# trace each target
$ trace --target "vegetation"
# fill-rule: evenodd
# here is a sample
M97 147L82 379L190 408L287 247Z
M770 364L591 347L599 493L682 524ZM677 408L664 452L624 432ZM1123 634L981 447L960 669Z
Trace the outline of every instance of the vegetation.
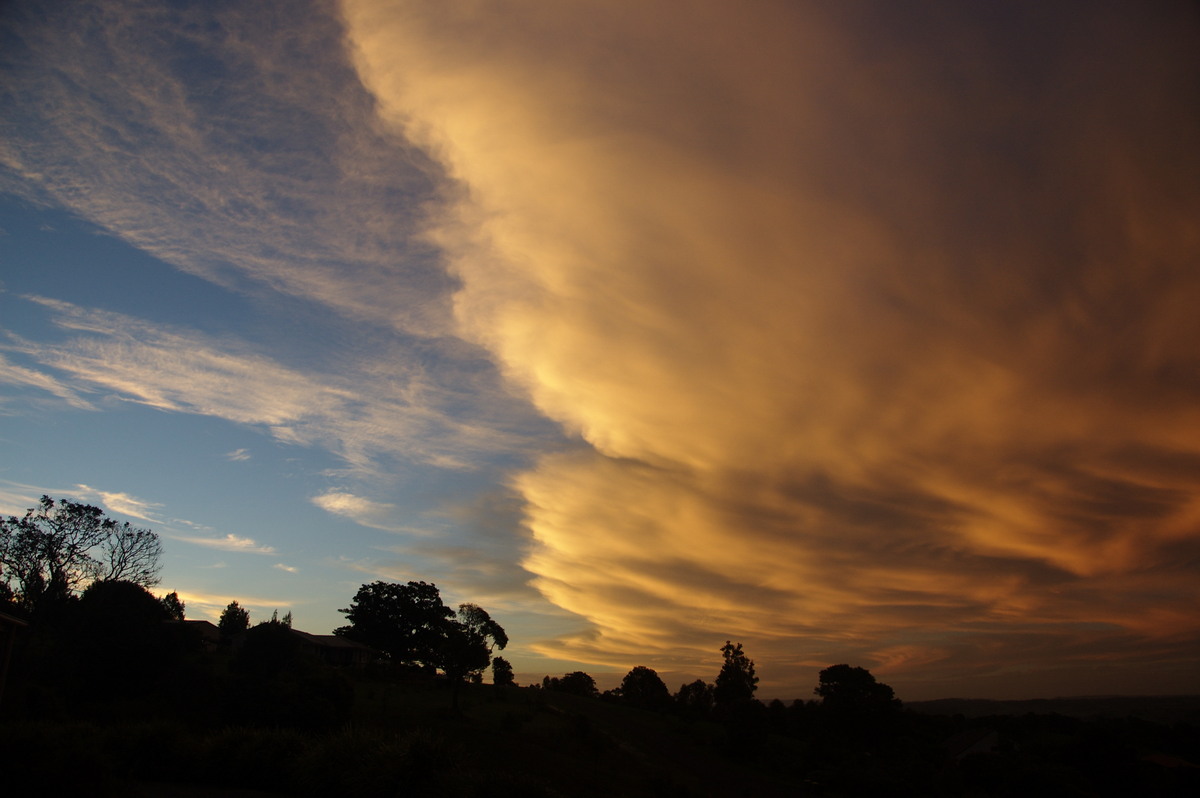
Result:
M734 705L752 700L759 679L755 674L754 662L745 655L740 642L735 646L727 640L721 650L724 658L723 664L717 677L713 695L714 704L719 707Z
M515 679L512 666L505 658L497 656L492 659L493 684L497 686L515 686Z
M616 688L601 695L592 676L580 670L518 689L510 662L491 654L509 643L504 629L476 604L445 608L435 584L364 584L352 600L340 637L362 643L322 647L315 637L291 628L290 614L250 626L249 614L234 601L221 613L221 644L205 640L174 593L158 599L136 581L95 578L82 589L58 598L55 613L35 612L16 590L3 612L30 621L18 636L0 718L0 745L13 765L5 770L5 794L86 792L94 796L175 794L157 783L186 784L218 794L249 788L280 795L596 796L823 795L1196 795L1200 789L1200 731L1195 724L1118 717L1083 719L1054 714L1003 715L993 703L978 717L908 709L865 668L838 663L816 673L815 700L759 702L757 670L740 643L725 642L715 684L696 679L672 694L654 669L635 665ZM348 648L361 659L331 659ZM490 661L493 685L481 684Z
M250 620L248 611L241 607L235 599L229 603L223 611L218 622L218 628L223 642L229 642L235 637L249 628Z
M23 517L0 518L0 581L4 586L3 594L18 606L35 614L68 599L72 594L99 580L126 581L147 587L157 584L160 567L161 544L156 533L106 518L100 508L66 500L58 501L43 495L38 506L29 509Z

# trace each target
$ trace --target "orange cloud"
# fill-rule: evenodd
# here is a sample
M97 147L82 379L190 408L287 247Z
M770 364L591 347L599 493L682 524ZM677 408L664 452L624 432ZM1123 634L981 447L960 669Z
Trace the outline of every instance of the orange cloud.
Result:
M824 664L853 657L903 678L919 671L973 676L1129 656L1161 644L1161 663L1195 644L1196 483L1200 451L1199 341L1197 248L1200 119L1183 105L1200 69L1181 20L1131 9L1078 9L985 25L965 11L932 11L922 25L794 4L689 3L687 14L662 4L522 3L470 8L347 0L342 5L358 68L385 121L427 150L452 177L429 231L462 284L454 308L462 335L486 347L542 412L588 444L584 453L548 456L514 479L534 542L524 563L545 597L591 622L591 633L543 642L541 652L620 668L648 659L701 673L717 660L713 640L747 638L768 662ZM1128 611L1106 589L1134 600Z

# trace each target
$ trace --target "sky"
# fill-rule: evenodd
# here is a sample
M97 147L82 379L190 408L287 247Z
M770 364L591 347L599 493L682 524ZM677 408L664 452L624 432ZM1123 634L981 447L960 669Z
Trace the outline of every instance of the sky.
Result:
M875 2L508 0L503 2L11 0L0 8L0 510L18 516L43 494L85 502L159 533L165 545L160 593L177 590L191 618L214 618L234 599L261 621L277 610L311 633L329 633L363 582L434 581L448 604L477 602L507 629L518 682L584 669L607 688L635 664L655 668L670 686L717 675L724 641L742 641L767 698L810 698L820 669L841 662L867 668L905 699L1200 692L1200 8L1186 2Z

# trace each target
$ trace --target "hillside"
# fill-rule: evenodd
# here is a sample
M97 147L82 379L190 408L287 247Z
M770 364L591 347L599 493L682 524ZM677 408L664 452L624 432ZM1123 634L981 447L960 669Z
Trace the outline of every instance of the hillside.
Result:
M1134 718L1164 724L1188 723L1200 727L1200 696L1192 695L1174 696L1109 696L1019 700L960 699L955 698L905 703L906 708L919 713L949 716L960 715L971 718L999 715L1019 716L1029 714L1057 714L1086 720L1096 718Z

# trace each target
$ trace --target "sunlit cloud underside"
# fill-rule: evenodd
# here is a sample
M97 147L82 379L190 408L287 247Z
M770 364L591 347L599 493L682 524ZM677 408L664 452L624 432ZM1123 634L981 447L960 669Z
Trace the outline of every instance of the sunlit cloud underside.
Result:
M589 619L594 632L544 644L547 653L620 667L639 660L665 665L710 658L715 639L749 637L764 660L812 665L855 658L900 679L1099 665L1130 659L1182 664L1197 654L1198 427L1198 163L1195 151L1196 21L1187 11L1074 8L994 19L997 30L945 7L922 8L892 32L888 19L807 4L689 4L686 15L670 4L518 3L490 9L348 0L343 6L359 72L389 122L437 158L458 187L431 233L463 286L454 299L463 334L487 347L543 413L592 444L588 453L549 456L515 479L536 544L524 562L548 599Z
M250 558L298 583L329 567L351 587L365 578L432 579L461 596L526 618L513 650L617 674L639 663L679 677L712 676L725 638L744 641L770 695L806 695L819 668L841 661L869 667L907 695L1200 690L1200 349L1200 150L1200 20L1188 3L975 8L953 3L516 2L471 5L365 1L178 9L133 0L62 8L30 0L14 4L4 98L14 117L0 142L0 189L74 214L162 261L296 320L299 342L215 315L207 329L34 293L4 299L47 320L44 339L7 332L0 341L0 378L13 392L0 410L51 403L101 419L117 405L221 419L290 446L328 451L340 465L304 496L303 506L396 543L370 546L345 536L305 563L256 529L175 534L182 549ZM415 514L398 494L475 473L471 493ZM91 492L149 521L170 512L137 486L106 485ZM223 464L259 465L259 448L238 443L221 450ZM211 617L234 592L180 591ZM298 602L283 595L244 603L283 609Z

